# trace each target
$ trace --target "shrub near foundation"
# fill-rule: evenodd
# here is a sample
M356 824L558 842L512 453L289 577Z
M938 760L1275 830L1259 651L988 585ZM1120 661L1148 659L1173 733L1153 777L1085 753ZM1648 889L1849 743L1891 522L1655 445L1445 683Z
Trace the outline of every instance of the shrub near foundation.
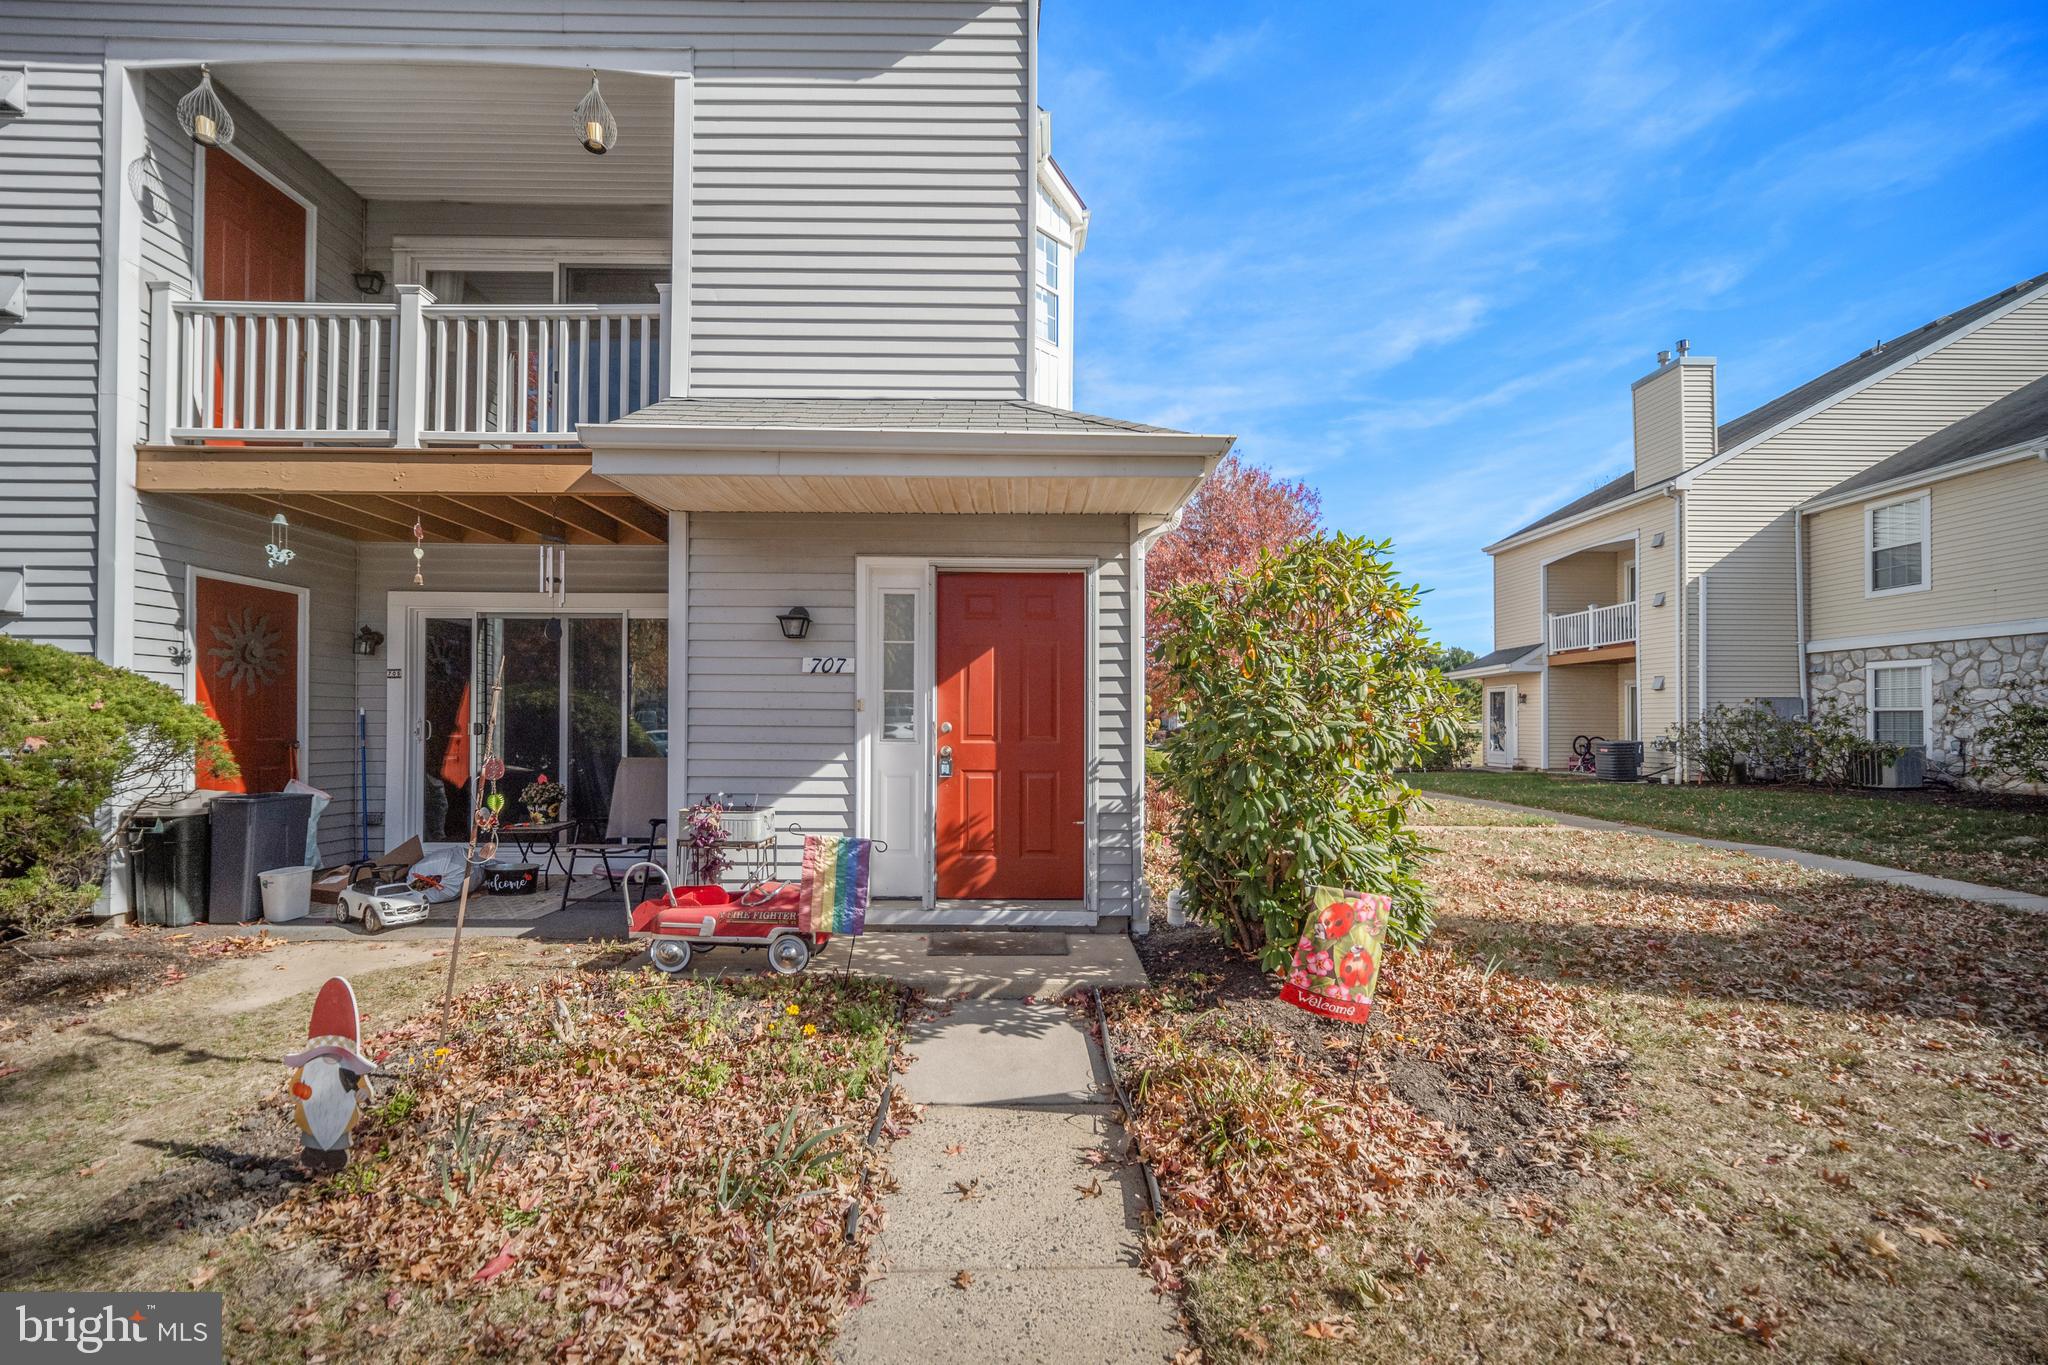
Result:
M182 701L170 688L137 674L53 647L0 636L0 936L43 933L91 908L108 849L125 831L126 816L140 802L189 789L196 756L204 752L213 771L231 776L235 768L221 745L222 730L201 708Z
M1336 534L1306 539L1216 583L1186 584L1166 595L1175 628L1160 642L1160 660L1171 677L1181 724L1165 743L1165 781L1176 797L1177 875L1193 913L1273 970L1285 965L1319 884L1389 895L1395 904L1388 940L1396 946L1422 940L1430 917L1418 869L1427 849L1406 818L1413 793L1396 776L1425 747L1457 741L1457 694L1432 664L1433 650L1416 615L1417 589L1396 582L1385 543Z

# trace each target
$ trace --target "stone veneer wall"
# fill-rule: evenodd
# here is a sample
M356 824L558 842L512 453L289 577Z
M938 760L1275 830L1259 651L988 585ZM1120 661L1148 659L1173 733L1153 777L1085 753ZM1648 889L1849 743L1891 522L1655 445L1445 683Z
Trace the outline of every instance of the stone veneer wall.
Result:
M2010 695L2007 685L2017 680L2021 686L2048 696L2048 632L1828 652L1809 655L1809 683L1815 703L1830 698L1859 713L1867 704L1866 666L1871 663L1930 661L1933 725L1927 762L1930 773L1958 783L2026 789L2009 783L1980 783L1966 773L1977 717L1989 703Z

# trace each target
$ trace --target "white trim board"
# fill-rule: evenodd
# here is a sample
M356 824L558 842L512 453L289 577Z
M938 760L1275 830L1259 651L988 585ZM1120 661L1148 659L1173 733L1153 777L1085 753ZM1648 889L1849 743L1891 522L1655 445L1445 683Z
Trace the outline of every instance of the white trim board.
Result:
M561 302L563 266L573 265L666 267L671 264L672 244L658 237L577 238L402 235L391 239L393 284L424 284L429 271L547 271L553 276L555 302Z
M293 764L298 780L310 783L311 763L310 738L310 588L214 569L191 563L186 564L183 635L187 657L184 668L183 691L185 701L196 703L196 679L203 648L196 635L197 585L201 577L292 595L297 599L296 757Z
M1806 642L1803 652L1810 654L1849 650L1937 643L1997 637L2048 633L2048 617L1927 627L1863 635L1814 639Z
M1667 495L1674 488L1673 480L1667 479L1643 489L1639 489L1559 521L1530 528L1483 547L1482 552L1492 555L1501 551L1539 540L1559 532L1648 501L1657 496Z

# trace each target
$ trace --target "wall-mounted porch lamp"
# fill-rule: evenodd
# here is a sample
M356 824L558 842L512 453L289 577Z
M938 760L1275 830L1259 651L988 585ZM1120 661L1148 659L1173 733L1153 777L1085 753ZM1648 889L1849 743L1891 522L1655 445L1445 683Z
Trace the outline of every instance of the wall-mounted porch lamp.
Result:
M584 148L593 154L603 155L616 145L619 137L618 124L602 95L596 73L592 71L590 88L576 106L572 122Z
M356 655L366 657L375 657L386 636L369 625L365 624L361 626L353 642L353 650Z
M200 84L179 101L176 110L179 123L194 142L204 147L227 146L233 141L235 126L232 116L212 85L208 68L202 64Z
M381 272L364 267L356 270L353 274L353 280L358 292L367 295L379 295L384 291L387 281L385 275Z
M803 606L797 606L777 616L783 637L790 640L801 640L806 638L812 622L811 614Z

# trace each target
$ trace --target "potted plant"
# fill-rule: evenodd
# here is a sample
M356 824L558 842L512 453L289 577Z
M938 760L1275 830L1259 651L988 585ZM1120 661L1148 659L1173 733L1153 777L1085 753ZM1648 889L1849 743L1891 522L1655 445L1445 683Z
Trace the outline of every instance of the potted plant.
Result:
M520 798L527 811L528 821L534 824L548 824L559 821L566 796L566 790L562 785L551 780L546 773L541 773L521 790Z

